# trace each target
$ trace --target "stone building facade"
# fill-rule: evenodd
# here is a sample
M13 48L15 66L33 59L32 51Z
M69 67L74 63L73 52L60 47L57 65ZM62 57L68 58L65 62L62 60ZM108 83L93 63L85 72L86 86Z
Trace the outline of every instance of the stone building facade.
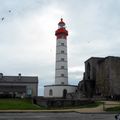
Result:
M11 97L16 98L16 97L20 98L29 97L37 96L38 92L38 77L34 76L21 76L21 74L20 74L17 76L4 76L3 73L0 73L0 97Z
M80 90L81 88L88 97L96 96L107 97L116 97L120 96L120 57L108 56L109 57L102 58L96 57L92 57L86 61L85 62L85 71L83 80L79 83L81 83L80 86Z

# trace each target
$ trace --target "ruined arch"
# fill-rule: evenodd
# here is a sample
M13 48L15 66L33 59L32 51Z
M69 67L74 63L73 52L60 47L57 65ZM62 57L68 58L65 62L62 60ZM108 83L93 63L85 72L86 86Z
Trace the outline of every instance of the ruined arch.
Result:
M87 65L87 79L90 79L90 71L91 67L89 62Z

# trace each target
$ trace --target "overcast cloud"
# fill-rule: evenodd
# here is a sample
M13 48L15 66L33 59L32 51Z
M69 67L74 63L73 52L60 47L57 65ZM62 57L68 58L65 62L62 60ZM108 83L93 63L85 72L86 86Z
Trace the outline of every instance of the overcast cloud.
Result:
M120 56L120 0L0 0L0 62L0 72L6 75L17 75L18 73L22 73L22 75L34 75L39 77L39 95L43 95L43 86L46 84L53 84L54 82L55 64L56 38L54 34L58 26L57 25L62 16L66 24L68 32L69 30L68 43L68 49L69 71L69 84L78 84L79 81L82 80L82 76L84 71L84 61L93 56L95 57ZM4 20L1 19L4 18Z

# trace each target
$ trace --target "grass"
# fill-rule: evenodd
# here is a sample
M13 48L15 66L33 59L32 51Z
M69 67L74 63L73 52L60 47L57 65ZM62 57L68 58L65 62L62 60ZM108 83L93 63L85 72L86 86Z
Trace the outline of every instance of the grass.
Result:
M86 108L93 108L97 107L102 104L103 104L103 102L97 101L96 102L83 105L74 105L70 106L58 107L51 107L47 109L54 109L52 110L57 109L73 109Z
M97 101L96 102L89 104L80 106L82 107L80 108L92 108L97 107L102 104L103 104L103 102Z
M106 108L105 110L109 112L120 112L120 106L115 106L117 107Z
M104 103L103 102L95 101L97 102L87 104L85 105L78 105L80 106L76 105L69 106L59 107L49 107L47 108L33 104L31 100L29 99L0 99L0 110L46 110L44 109L50 110L54 110L65 109L69 109L84 108L93 108L98 106Z
M32 110L45 109L43 107L33 104L31 100L29 99L0 99L0 110Z

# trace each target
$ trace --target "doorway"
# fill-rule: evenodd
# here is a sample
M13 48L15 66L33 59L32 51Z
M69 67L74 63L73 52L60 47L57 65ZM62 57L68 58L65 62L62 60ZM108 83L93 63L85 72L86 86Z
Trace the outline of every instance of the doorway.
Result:
M67 94L67 90L65 88L63 91L63 98L66 99Z

